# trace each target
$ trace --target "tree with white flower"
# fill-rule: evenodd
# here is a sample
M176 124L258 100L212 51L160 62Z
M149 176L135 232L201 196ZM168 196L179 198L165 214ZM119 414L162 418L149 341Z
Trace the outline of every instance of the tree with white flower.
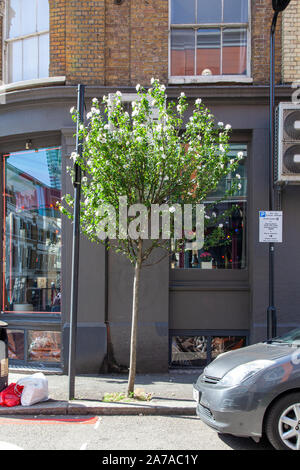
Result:
M219 122L216 126L214 116L203 104L200 98L196 100L191 116L186 125L184 118L188 108L188 100L183 92L176 102L167 103L166 88L157 80L151 79L151 89L145 90L139 83L136 87L138 99L131 104L132 108L131 114L123 105L121 92L117 91L113 103L109 102L108 97L104 96L101 103L95 98L85 124L81 123L79 131L83 146L82 158L73 152L71 157L81 168L85 176L82 182L82 194L80 222L82 232L93 242L103 242L99 237L99 225L109 223L108 211L99 210L100 207L112 207L118 215L122 209L122 198L126 198L129 207L143 207L151 221L151 207L168 203L170 215L174 215L175 207L203 202L209 193L216 189L220 180L237 168L241 155L233 159L228 156L230 127ZM140 278L142 269L149 264L149 259L153 251L159 248L170 250L170 241L157 236L146 240L142 237L141 221L128 211L126 216L128 225L133 224L138 237L121 234L119 216L114 219L116 235L112 240L106 241L107 246L126 256L134 267L133 300L128 395L133 395L136 370L137 325L138 319ZM74 201L72 195L66 195L61 210L71 218ZM152 119L153 106L158 111L158 120ZM174 226L170 224L170 239L174 236ZM78 117L73 109L73 119Z

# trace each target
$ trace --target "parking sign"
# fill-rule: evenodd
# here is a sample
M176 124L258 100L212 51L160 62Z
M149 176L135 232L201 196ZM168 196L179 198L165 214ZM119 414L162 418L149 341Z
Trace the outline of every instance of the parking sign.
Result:
M273 243L282 243L282 223L283 215L282 211L259 211L259 242Z

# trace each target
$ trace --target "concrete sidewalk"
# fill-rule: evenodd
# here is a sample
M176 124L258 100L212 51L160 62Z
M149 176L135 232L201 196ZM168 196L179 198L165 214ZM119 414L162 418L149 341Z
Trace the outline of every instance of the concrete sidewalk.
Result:
M152 399L148 402L143 401L107 403L101 401L105 393L125 392L127 384L127 375L118 375L114 374L91 376L77 376L75 384L75 400L68 401L68 376L62 375L47 375L49 391L49 401L28 407L21 406L10 408L0 407L0 416L10 415L122 415L195 415L196 404L193 400L193 384L197 379L200 372L184 372L172 371L167 374L153 375L137 375L134 389L142 389L145 393L152 393ZM14 383L26 374L14 371L9 373L9 383Z

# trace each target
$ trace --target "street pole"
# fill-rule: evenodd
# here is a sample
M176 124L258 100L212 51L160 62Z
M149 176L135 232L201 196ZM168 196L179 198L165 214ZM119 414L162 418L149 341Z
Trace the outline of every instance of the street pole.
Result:
M286 9L291 0L272 0L272 5L274 12L273 18L270 31L270 90L269 131L269 211L274 211L274 171L273 167L274 157L274 118L275 96L275 34L277 21L279 13ZM277 336L277 313L274 298L274 267L275 243L269 243L269 305L267 311L267 340Z
M274 135L274 116L275 94L275 33L278 15L278 12L275 12L273 18L270 33L270 105L269 116L270 120L269 125L269 211L274 211L274 199L273 176ZM275 243L269 243L269 304L267 312L267 338L268 340L276 336L277 332L277 315L274 298L274 267Z
M69 358L69 400L74 399L75 395L76 356L77 317L78 305L78 289L79 267L80 224L80 209L81 187L81 168L75 160L74 167L74 200L73 223L72 265L71 276L71 293L70 316ZM77 91L77 112L76 145L76 152L81 158L82 152L82 143L79 134L79 125L83 122L84 114L84 94L85 90L84 86L80 84Z

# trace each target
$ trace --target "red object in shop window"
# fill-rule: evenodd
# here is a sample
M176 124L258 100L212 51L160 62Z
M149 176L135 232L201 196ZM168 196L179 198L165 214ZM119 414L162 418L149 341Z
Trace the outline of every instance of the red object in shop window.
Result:
M12 383L5 389L0 393L0 406L5 407L12 407L20 405L21 401L21 397L24 386L17 385L16 383Z

